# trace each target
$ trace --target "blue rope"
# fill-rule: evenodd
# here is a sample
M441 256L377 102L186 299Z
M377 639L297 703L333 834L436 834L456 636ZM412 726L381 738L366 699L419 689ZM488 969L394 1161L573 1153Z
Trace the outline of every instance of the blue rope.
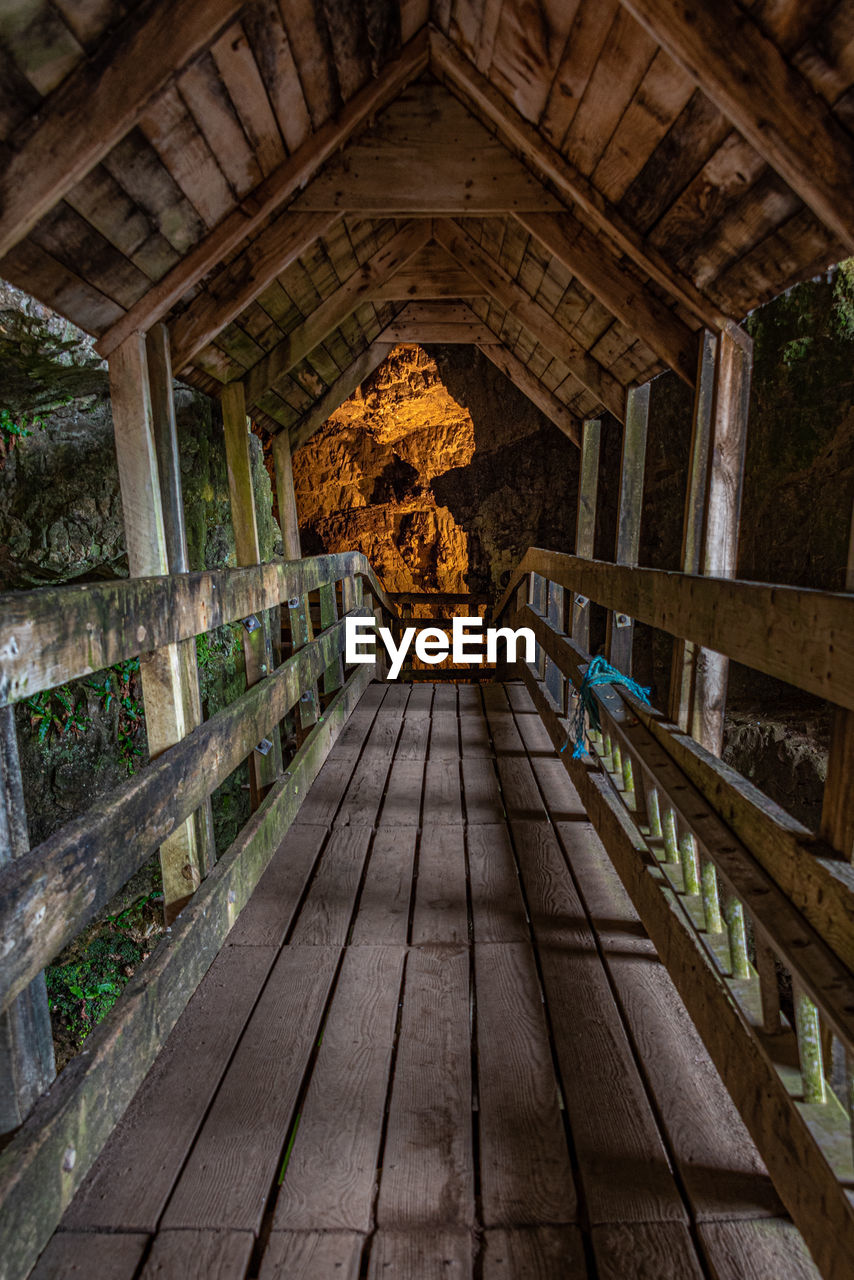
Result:
M574 742L572 759L581 759L585 754L585 715L589 720L590 728L597 731L601 728L597 704L592 692L593 687L609 684L619 684L627 688L646 705L650 705L649 700L650 689L643 687L611 666L602 656L596 656L590 663L581 685L574 717L571 728L566 741L561 749L561 753L565 750L570 741Z

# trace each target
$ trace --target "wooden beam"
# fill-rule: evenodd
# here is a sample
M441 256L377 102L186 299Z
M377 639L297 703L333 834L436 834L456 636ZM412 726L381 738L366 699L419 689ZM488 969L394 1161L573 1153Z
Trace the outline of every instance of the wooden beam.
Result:
M196 296L185 311L170 326L174 368L180 371L261 293L279 275L291 265L320 237L327 233L340 218L337 214L302 214L284 211L225 268L214 276L205 289Z
M854 186L854 144L825 101L745 10L733 0L699 4L686 0L620 0L633 16L686 71L736 128L850 251L854 250L854 214L850 203Z
M230 22L241 6L241 0L153 0L141 6L100 43L92 56L84 59L41 106L33 129L18 147L11 138L0 182L0 260L138 123L149 101L169 84L178 70L203 51Z
M294 209L350 211L370 216L388 216L392 214L498 214L520 209L560 209L560 201L543 189L537 178L442 85L422 81L405 89L369 128L348 144L294 202Z
M378 340L392 343L497 344L501 341L477 316L467 304L459 302L428 301L419 303L408 303L403 309L380 334Z
M595 552L595 539L601 430L601 421L597 419L586 419L583 424L576 527L575 556L593 559ZM577 601L573 593L571 632L572 640L586 651L589 650L590 603Z
M682 303L703 323L714 330L722 327L729 318L637 232L595 188L592 182L543 139L537 128L522 117L511 104L456 48L440 31L430 29L430 68L448 84L487 121L498 129L499 134L513 150L525 156L527 163L555 187L567 204L576 206L595 231L603 233L647 275L661 285L673 299Z
M260 809L247 824L172 930L128 985L104 1022L92 1032L84 1053L59 1079L0 1158L0 1251L8 1277L28 1275L67 1207L146 1075L188 1001L221 948L292 822L334 743L373 675L372 666L359 666L325 711L322 722L316 726ZM152 795L153 807L160 797Z
M110 385L116 448L130 574L141 578L169 573L145 341L142 334L134 334L112 353L109 363ZM177 645L168 645L139 657L149 754L153 760L184 737L188 731L181 661ZM189 818L165 840L160 849L165 912L168 925L202 881L204 855L198 845L196 824Z
M517 215L520 224L557 258L618 319L639 337L685 381L693 386L696 372L698 339L696 335L649 290L633 269L623 262L607 241L594 235L571 214L522 214Z
M4 1139L22 1124L42 1093L47 1089L56 1074L52 1029L44 974L39 972L0 1016L0 1140ZM0 708L0 866L26 855L30 846L13 708Z
M261 397L327 337L369 296L374 288L392 275L424 246L430 238L429 224L418 221L408 223L367 262L356 271L331 295L248 371L245 379L247 404L251 407L257 404Z
M289 432L292 452L302 447L305 443L375 370L389 354L394 344L375 342L354 361Z
M273 452L278 510L285 558L289 560L301 558L301 542L294 484L290 441L287 431L281 431L273 437ZM313 640L313 630L309 600L307 594L289 599L288 607L292 652L296 652ZM317 685L313 685L304 692L299 704L300 722L303 729L317 722L319 705Z
M482 294L482 287L466 272L438 245L432 241L391 278L377 287L370 297L373 302L475 297Z
M529 332L549 351L564 362L576 378L621 422L625 414L625 389L611 373L603 368L547 311L538 304L454 221L438 219L434 221L434 237L462 265L505 310L512 311Z
M481 352L556 426L577 446L580 442L579 429L577 419L565 405L535 377L525 365L502 344L478 345Z
M854 650L838 644L838 636L854 633L854 595L691 575L642 567L633 568L532 548L522 559L495 610L496 616L505 608L516 587L530 572L538 573L610 609L621 611L641 622L679 636L854 711Z
M639 554L650 396L650 383L628 391L626 418L623 431L615 556L615 564L637 566ZM632 675L633 621L625 612L612 610L608 613L606 651L609 662L626 675Z
M402 87L421 73L427 64L428 48L426 32L422 31L404 48L399 59L387 65L381 76L354 95L336 118L321 126L285 163L275 170L122 317L107 329L96 346L99 355L107 356L129 335L138 329L147 330L156 321L164 317L175 304L238 246L257 231L310 180L355 132L397 95Z
M222 407L231 514L235 540L237 566L250 566L261 562L249 444L249 428L242 382L228 384L223 390ZM265 614L261 620L262 625L251 631L243 630L242 636L247 689L265 679L273 669L269 615ZM266 755L254 749L249 758L250 794L253 810L259 806L266 790L282 771L281 743L278 726L274 726L271 737L272 747Z
M834 713L827 772L824 789L820 830L823 837L847 860L854 860L854 787L851 782L854 777L854 711L837 709ZM854 592L854 512L852 512L845 586L847 592Z

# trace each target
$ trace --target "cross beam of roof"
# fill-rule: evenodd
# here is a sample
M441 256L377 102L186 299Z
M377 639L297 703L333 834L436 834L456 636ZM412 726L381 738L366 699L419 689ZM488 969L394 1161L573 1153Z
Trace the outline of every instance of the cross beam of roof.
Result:
M290 430L291 450L295 451L303 445L377 368L393 349L393 344L379 341L375 341L354 361L314 404L311 408Z
M854 250L854 144L819 95L735 0L715 0L714 4L685 0L621 0L625 7L682 66L758 152L775 169L827 227L837 234L849 251Z
M438 245L432 242L390 279L378 286L371 296L373 302L384 301L446 299L476 297L482 294L482 287L466 272Z
M224 328L259 296L270 283L309 248L317 238L326 234L341 217L337 214L314 214L285 211L278 216L238 257L212 279L208 288L200 293L170 327L173 369L178 372Z
M492 123L509 146L525 155L529 163L552 184L566 202L575 205L594 229L605 234L648 276L663 288L675 301L679 301L707 327L716 330L724 329L730 318L644 239L594 187L591 182L556 150L545 142L538 130L521 116L493 85L468 62L442 33L430 29L431 68L476 111Z
M364 265L355 272L321 305L248 371L245 378L247 404L253 407L274 383L286 374L343 322L360 303L368 299L377 285L389 278L424 246L430 238L430 223L421 220L408 223Z
M531 214L517 214L519 222L621 321L638 336L691 386L695 384L698 358L698 338L686 325L648 290L634 272L626 267L605 242L591 233L573 215Z
M399 93L400 89L421 73L427 65L428 51L426 32L421 32L403 50L400 58L386 67L381 75L356 94L336 118L323 125L282 165L275 170L122 317L103 334L96 347L99 354L106 357L132 332L147 329L164 317L175 304L249 236L255 233L276 210L288 202L361 127Z
M514 355L510 352L503 343L478 346L481 351L516 387L579 448L581 439L578 421L569 409Z
M379 335L379 340L400 343L412 343L473 344L482 345L498 343L500 339L478 317L465 302L428 301L419 303L410 301Z
M0 259L25 237L42 217L136 125L150 99L166 86L178 70L206 48L242 6L242 0L159 0L143 5L100 44L96 53L74 70L44 104L36 128L16 150L14 138L10 140L12 152L0 177Z
M545 348L564 362L574 376L615 416L622 421L625 413L625 389L613 375L605 369L543 308L537 303L453 220L436 219L434 223L434 237L483 286L483 290L514 315Z

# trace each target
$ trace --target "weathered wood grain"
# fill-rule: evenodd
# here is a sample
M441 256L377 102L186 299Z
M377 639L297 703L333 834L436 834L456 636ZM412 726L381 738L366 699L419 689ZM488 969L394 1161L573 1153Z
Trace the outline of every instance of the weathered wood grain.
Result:
M262 1259L260 1280L314 1280L321 1276L335 1276L337 1280L358 1280L364 1236L351 1232L272 1232Z
M395 758L389 777L379 821L381 825L388 825L400 827L420 825L422 787L424 779L424 762L420 761Z
M528 942L530 935L512 846L506 824L499 824L468 827L467 838L474 942Z
M446 1229L415 1232L379 1231L373 1237L366 1280L386 1280L390 1276L418 1276L420 1280L446 1280L449 1275L465 1280L472 1280L474 1247L471 1233L467 1231Z
M462 760L463 791L466 821L469 825L483 823L498 823L504 818L504 805L500 790L494 762L491 758L475 758Z
M820 1273L809 1253L797 1228L787 1219L771 1219L761 1221L713 1222L701 1224L698 1230L699 1239L713 1280L739 1280L748 1267L761 1280L773 1280L785 1274L787 1280L819 1280Z
M679 1223L657 1223L650 1224L636 1223L595 1226L592 1231L593 1246L598 1276L603 1280L643 1280L647 1276L679 1275L680 1280L701 1280L703 1273L687 1227Z
M292 825L228 937L228 947L280 947L292 923L304 890L309 881L327 834L327 827L306 825L303 821L303 811L311 792L298 813L299 821Z
M469 938L464 835L463 827L427 823L421 837L417 870L415 906L411 931L411 942L413 946L435 943L467 944Z
M522 943L480 944L475 945L475 975L482 1218L485 1226L500 1226L572 1223L576 1215L576 1200L536 970L530 946Z
M511 818L524 818L533 819L546 817L546 812L531 764L526 756L498 757L497 765L506 811Z
M286 947L277 960L164 1214L162 1228L205 1228L257 1231L285 1144L301 1080L318 1033L326 1000L338 967L339 947ZM281 1036L281 1025L289 1027L289 1035Z
M374 1194L404 958L404 948L364 946L347 950L319 1051L275 1209L273 1230L371 1230Z
M459 825L463 822L460 774L460 762L455 760L433 759L432 754L426 765L424 779L423 812L424 827L433 826Z
M370 826L351 825L334 829L326 844L317 870L290 939L290 945L328 946L333 945L342 946L346 943L371 833Z
M380 1228L406 1228L467 1226L474 1224L474 1174L469 987L469 956L467 948L422 946L408 953L402 1018L377 1206L377 1223Z
M381 824L374 838L351 939L351 946L385 944L405 945L407 941L416 838L416 829L412 826L397 828Z
M538 1227L526 1229L494 1229L484 1232L483 1280L561 1280L587 1280L589 1274L580 1231L574 1227Z
M583 820L586 816L582 802L570 780L560 759L555 757L553 748L552 757L535 759L531 762L536 779L544 798L546 808L553 822L576 819Z
M459 724L455 711L444 711L438 699L439 689L434 700L431 727L429 755L430 761L454 760L460 757L459 732Z
M140 1275L140 1280L166 1280L177 1275L192 1280L229 1280L246 1273L254 1246L254 1235L248 1231L221 1231L209 1230L163 1230L155 1238Z
M148 1235L137 1233L95 1234L60 1231L52 1238L31 1274L33 1280L69 1280L76 1276L109 1275L133 1275L139 1265L148 1242Z

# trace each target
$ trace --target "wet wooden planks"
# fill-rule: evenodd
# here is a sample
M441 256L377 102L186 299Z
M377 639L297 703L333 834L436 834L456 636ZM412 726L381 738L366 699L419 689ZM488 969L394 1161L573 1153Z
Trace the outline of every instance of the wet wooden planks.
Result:
M153 1280L157 1276L276 1277L506 1277L581 1280L589 1275L630 1277L776 1276L785 1258L798 1280L814 1280L812 1265L578 801L558 756L549 754L522 686L370 686L246 909L39 1264L38 1280L80 1273Z

